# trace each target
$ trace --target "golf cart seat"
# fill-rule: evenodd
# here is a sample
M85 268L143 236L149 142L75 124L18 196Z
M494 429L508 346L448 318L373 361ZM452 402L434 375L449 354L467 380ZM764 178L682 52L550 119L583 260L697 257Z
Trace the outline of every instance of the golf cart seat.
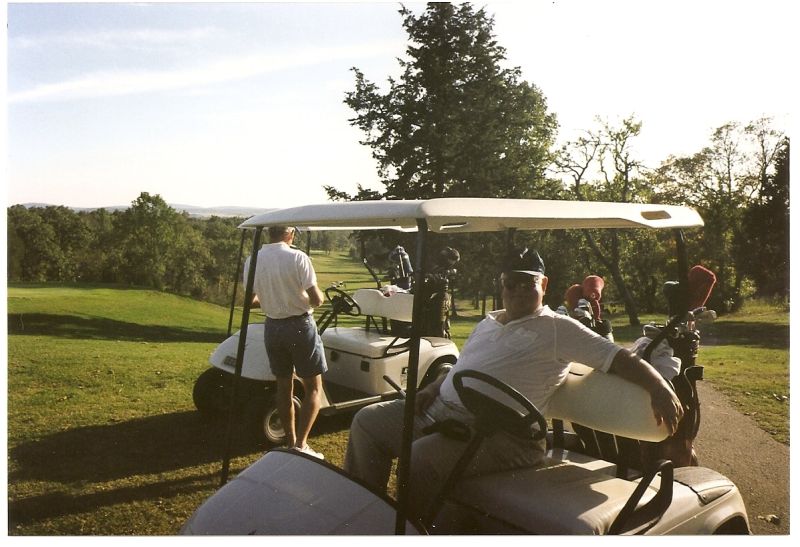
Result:
M349 387L368 396L395 392L383 377L387 374L399 384L405 384L401 373L407 366L410 343L408 338L396 336L379 327L378 321L397 319L410 322L413 306L413 295L406 293L398 293L385 297L382 292L376 289L357 289L352 297L360 310L360 314L366 316L365 325L360 327L346 327L338 326L327 328L321 336L326 353L329 369L325 376L326 382ZM421 351L428 351L432 344L423 340L423 347Z
M616 464L560 448L549 450L544 461L536 467L515 469L451 481L452 488L443 494L444 502L440 511L432 520L431 530L444 533L460 530L495 528L498 533L587 534L631 533L652 525L669 509L673 498L673 465L667 460L652 465L640 479L629 480L615 476ZM657 425L653 416L649 396L645 390L615 375L596 372L583 365L572 363L570 374L548 402L544 417L583 424L596 430L640 440L659 441L669 436L666 427ZM469 408L476 416L485 410ZM472 406L462 396L465 405Z
M366 316L365 328L344 328L336 327L325 330L321 336L325 347L338 351L362 356L372 359L379 359L391 354L407 351L407 339L397 337L383 332L377 326L371 328L375 323L375 318L384 318L390 320L411 321L414 298L412 294L404 293L397 293L386 296L378 289L357 289L353 296L353 300L357 303L362 315Z

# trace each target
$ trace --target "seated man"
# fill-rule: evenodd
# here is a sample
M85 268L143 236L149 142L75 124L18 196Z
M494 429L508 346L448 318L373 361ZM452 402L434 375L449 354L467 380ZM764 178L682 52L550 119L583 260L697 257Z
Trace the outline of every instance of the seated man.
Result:
M603 371L615 373L643 387L649 392L656 423L666 422L670 432L674 432L683 413L680 402L665 380L647 363L571 318L557 314L542 304L548 281L542 260L537 252L526 249L508 258L502 268L502 296L505 309L492 312L478 324L466 342L457 363L448 374L442 376L417 394L409 487L410 509L417 518L424 516L465 447L465 443L438 433L425 434L424 429L434 423L452 419L467 423L472 421L471 415L461 404L452 381L453 374L464 369L483 371L512 386L543 410L554 391L566 378L570 362L579 362ZM344 466L346 470L374 487L385 491L393 459L399 455L401 445L404 399L367 406L356 414L352 423ZM467 470L467 475L535 465L544 458L545 441L526 440L501 432L483 444Z

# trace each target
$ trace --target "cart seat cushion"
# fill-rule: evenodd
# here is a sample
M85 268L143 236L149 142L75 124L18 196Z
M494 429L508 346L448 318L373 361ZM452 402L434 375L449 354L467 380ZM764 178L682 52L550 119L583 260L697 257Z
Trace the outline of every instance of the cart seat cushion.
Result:
M653 412L649 393L643 388L616 375L597 371L579 363L572 363L566 379L550 398L544 410L545 417L552 419L560 419L566 422L576 423L596 430L632 439L654 442L662 441L670 435L665 424L657 425Z
M362 328L342 327L333 327L325 330L321 336L325 350L333 350L362 356L366 358L379 359L384 357L388 346L392 344L391 353L399 352L408 349L408 345L404 343L408 340L389 335L382 335L375 331Z
M378 289L357 289L353 295L353 298L358 304L362 314L377 317L382 317L399 321L412 322L412 316L414 296L409 293L396 293L386 296Z
M479 513L499 519L523 531L549 535L598 535L608 533L611 525L638 485L638 481L628 481L592 468L592 464L566 460L559 461L548 458L542 466L512 470L484 476L462 479L448 498L460 505L472 508ZM661 482L657 476L644 495L640 504L649 501L655 494Z

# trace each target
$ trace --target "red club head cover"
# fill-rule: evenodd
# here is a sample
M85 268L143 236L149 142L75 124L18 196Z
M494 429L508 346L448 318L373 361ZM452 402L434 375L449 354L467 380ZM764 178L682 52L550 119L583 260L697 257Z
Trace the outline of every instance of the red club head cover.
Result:
M601 300L602 291L604 287L604 281L601 277L594 275L590 275L585 278L582 285L583 291L583 297L590 301L597 301Z
M716 277L714 273L701 265L695 265L690 270L688 274L688 301L689 309L692 310L704 306L707 301L716 282Z
M565 297L564 296L570 315L577 305L578 301L582 298L583 291L582 286L578 284L574 284L566 290Z

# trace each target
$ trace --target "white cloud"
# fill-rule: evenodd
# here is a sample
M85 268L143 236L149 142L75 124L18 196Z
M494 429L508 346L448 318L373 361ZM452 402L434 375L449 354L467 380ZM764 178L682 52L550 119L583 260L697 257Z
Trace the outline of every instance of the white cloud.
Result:
M101 30L89 32L68 32L35 36L22 36L9 38L9 49L28 49L75 46L110 49L138 49L173 45L176 44L185 45L187 41L194 41L206 39L218 33L218 29L208 26L189 29L137 29L115 30Z
M396 44L386 42L366 45L301 49L287 54L261 54L231 57L190 69L151 71L103 71L60 82L41 84L30 89L10 94L8 98L9 103L19 103L43 101L58 101L126 95L182 89L196 89L203 86L239 80L286 69L311 66L328 62L369 57L381 57L396 51Z

